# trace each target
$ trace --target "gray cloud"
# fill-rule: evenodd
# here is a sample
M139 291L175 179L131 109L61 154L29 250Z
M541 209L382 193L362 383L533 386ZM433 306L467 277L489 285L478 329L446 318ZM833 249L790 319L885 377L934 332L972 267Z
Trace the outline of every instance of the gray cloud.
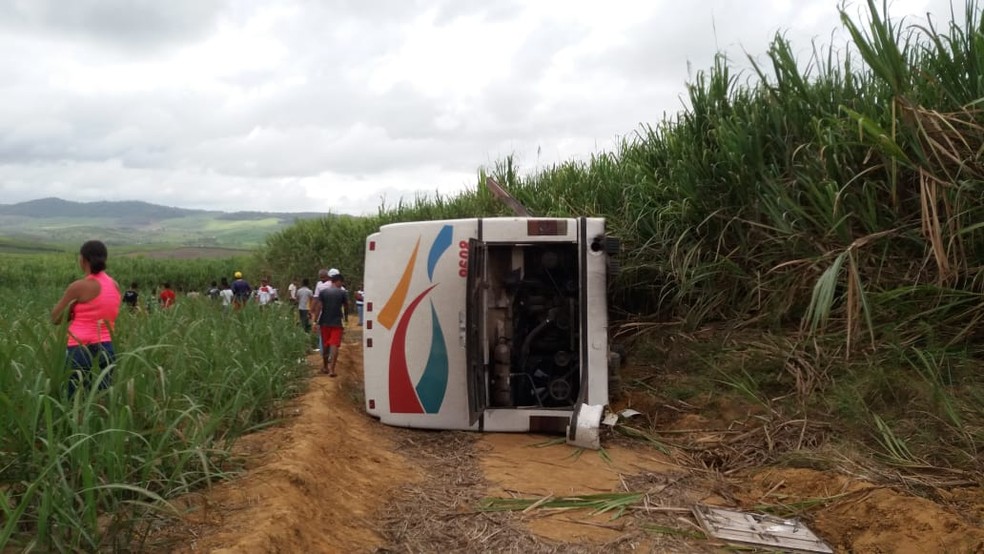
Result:
M127 48L152 48L176 42L200 38L211 30L221 5L218 0L72 0L67 2L58 0L34 0L23 2L7 1L0 3L0 26L9 30L49 34L55 37L69 36L100 43L121 45Z
M474 185L475 170L511 153L528 169L614 147L617 139L680 109L687 78L710 65L719 47L738 63L747 52L761 57L776 30L786 29L795 46L808 53L813 37L824 40L837 25L835 8L822 0L734 2L719 0L691 4L612 2L590 17L582 9L599 9L595 3L534 4L461 0L391 2L387 0L181 1L166 2L98 0L0 2L0 102L0 185L5 203L50 195L79 200L134 198L174 205L228 209L325 210L348 213L373 212L383 196L392 205L403 195L446 193Z

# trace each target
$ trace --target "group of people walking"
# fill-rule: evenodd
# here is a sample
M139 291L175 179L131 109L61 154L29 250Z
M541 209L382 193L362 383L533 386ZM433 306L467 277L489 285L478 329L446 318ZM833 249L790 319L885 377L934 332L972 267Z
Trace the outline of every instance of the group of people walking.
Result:
M111 367L117 360L111 337L121 304L138 310L139 302L137 283L133 283L122 293L116 281L106 273L108 250L102 241L92 240L84 243L79 251L78 264L84 276L70 284L52 310L51 321L58 325L68 320L67 357L66 365L71 372L68 391L73 396L78 388L89 388L98 377L98 389L107 388L111 382ZM296 303L301 326L309 333L313 323L317 326L322 360L322 372L332 377L337 375L335 369L345 321L348 315L348 295L341 273L336 269L320 270L318 282L312 291L308 279L303 280L299 288L293 281L289 288L290 300ZM278 301L278 293L267 278L263 278L255 290L237 270L231 284L223 277L220 284L214 280L206 295L234 309L242 308L252 301L262 306ZM154 295L161 308L169 308L175 304L176 295L169 283L165 283L162 292ZM356 295L361 324L361 290Z
M212 281L210 286L205 293L207 297L221 302L221 306L239 309L251 302L261 305L266 305L279 300L278 290L270 284L269 279L263 278L259 287L254 289L244 278L242 272L236 271L234 275L234 281L230 284L227 278L223 277L220 281ZM159 295L155 289L147 301L146 308L150 311L156 305L164 309L172 307L176 303L177 295L169 283L165 282ZM122 294L122 303L134 310L140 309L138 283L132 282L129 288ZM186 294L189 298L202 296L199 292L193 291Z
M149 311L153 309L156 301L156 305L164 309L172 307L175 303L177 295L169 282L165 282L159 295L155 289L146 302L146 309ZM140 296L138 283L134 280L122 295L122 303L131 309L135 311L140 309Z

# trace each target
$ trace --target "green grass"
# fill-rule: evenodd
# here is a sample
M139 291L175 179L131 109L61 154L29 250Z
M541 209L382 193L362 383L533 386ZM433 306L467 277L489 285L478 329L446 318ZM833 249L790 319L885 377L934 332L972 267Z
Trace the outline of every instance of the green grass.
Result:
M44 242L12 239L0 237L0 254L31 254L54 253L60 253L64 251L64 248L58 245Z
M276 218L265 218L263 219L241 221L219 220L210 220L205 223L203 227L205 231L216 233L226 231L240 231L261 228L271 229L281 226L281 221ZM197 221L195 227L198 227Z
M110 272L121 286L125 287L134 281L138 282L142 294L148 294L155 288L160 289L164 282L169 282L179 291L206 291L211 281L226 277L231 280L234 272L238 270L250 275L259 275L251 256L242 255L216 259L176 260L158 259L148 256L128 256L136 251L132 248L118 248L110 246ZM16 255L0 253L0 282L7 291L22 293L29 297L38 294L23 291L40 290L61 290L73 280L79 278L77 246L60 254Z
M835 350L835 339L792 341L789 335L746 330L739 333L723 331L690 336L685 341L676 333L640 336L630 351L634 375L652 371L654 377L626 379L626 387L634 397L650 396L649 404L674 406L683 399L695 413L707 418L711 427L747 424L741 414L754 414L752 425L777 424L792 421L813 422L824 426L826 438L823 444L808 444L804 450L797 450L801 436L775 445L768 462L799 467L805 460L812 466L832 467L844 461L835 453L848 452L897 469L978 475L984 473L984 410L980 401L984 396L984 380L979 376L981 353L922 347L887 346L863 357L831 357L826 354ZM628 422L633 427L616 427L621 434L649 443L658 441L659 428L637 428L638 422ZM685 357L702 361L682 370L674 361ZM672 412L663 411L658 413L664 418Z
M230 312L205 299L181 298L173 309L120 313L113 341L118 354L111 387L68 396L65 363L65 328L50 325L47 315L62 288L30 282L30 275L23 275L15 286L0 290L0 305L4 312L0 325L0 437L0 550L81 551L139 549L143 517L149 512L170 509L165 499L192 491L228 476L230 450L239 436L278 420L282 401L300 393L308 370L303 362L308 337L295 326L288 306ZM44 257L50 275L67 280L72 276L55 257ZM194 270L199 264L168 261L171 270ZM117 259L110 258L110 274L115 273Z
M479 505L479 511L524 511L536 509L542 509L567 510L588 509L593 514L602 514L612 512L612 520L620 517L628 508L641 502L645 495L641 493L630 492L628 493L604 493L559 497L550 496L537 499L519 498L503 498L489 497L482 500Z
M698 540L706 539L705 533L692 529L685 529L650 523L644 523L639 526L647 532L652 534L684 538Z

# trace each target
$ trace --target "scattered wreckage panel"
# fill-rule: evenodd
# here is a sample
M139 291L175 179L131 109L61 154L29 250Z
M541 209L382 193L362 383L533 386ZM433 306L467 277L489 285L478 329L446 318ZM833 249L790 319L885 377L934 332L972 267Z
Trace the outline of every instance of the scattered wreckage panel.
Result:
M708 535L727 541L779 549L784 551L832 554L833 550L821 539L798 520L698 505L693 511L696 518Z
M605 407L601 405L579 404L575 408L568 427L567 444L587 449L600 450L600 428Z

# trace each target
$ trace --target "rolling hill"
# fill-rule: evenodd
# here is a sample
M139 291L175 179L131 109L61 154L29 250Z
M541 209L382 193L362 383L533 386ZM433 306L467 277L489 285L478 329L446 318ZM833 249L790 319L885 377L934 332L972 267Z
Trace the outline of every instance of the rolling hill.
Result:
M74 244L92 238L98 238L109 244L131 246L151 246L160 245L246 248L262 244L266 236L302 219L323 218L328 214L311 212L295 213L273 212L228 212L179 208L138 201L106 201L82 203L55 198L45 198L14 204L0 204L0 238L17 241L55 245Z

